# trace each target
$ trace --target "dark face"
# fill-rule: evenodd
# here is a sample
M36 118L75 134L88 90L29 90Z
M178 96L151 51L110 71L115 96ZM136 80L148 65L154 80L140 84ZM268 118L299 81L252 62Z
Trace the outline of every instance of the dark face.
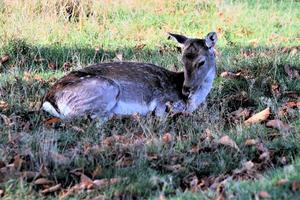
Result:
M215 67L215 57L213 48L215 44L217 39L216 34L212 32L207 35L205 39L191 39L181 35L171 34L178 42L182 44L182 61L184 65L184 78L185 78L182 90L182 93L187 96L197 90L199 86L203 81L205 79L206 75L212 67Z

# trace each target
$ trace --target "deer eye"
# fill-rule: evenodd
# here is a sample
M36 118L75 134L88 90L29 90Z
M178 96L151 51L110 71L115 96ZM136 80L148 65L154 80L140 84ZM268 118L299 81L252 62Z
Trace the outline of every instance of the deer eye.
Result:
M200 61L197 65L198 68L205 64L205 60L201 60L203 61Z

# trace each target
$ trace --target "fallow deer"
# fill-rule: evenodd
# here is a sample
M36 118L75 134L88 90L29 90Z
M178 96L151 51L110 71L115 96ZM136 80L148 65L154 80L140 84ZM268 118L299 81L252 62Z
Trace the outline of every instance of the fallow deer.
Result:
M151 112L160 117L165 116L170 105L173 112L194 112L205 99L212 87L216 72L216 65L214 49L217 40L217 36L215 32L211 32L203 39L191 38L181 35L169 33L169 35L177 40L182 46L182 61L184 68L184 72L174 72L152 64L132 62L116 62L95 64L77 71L72 72L58 80L45 96L42 107L46 111L55 116L62 119L69 119L87 115L98 118L107 119L115 115L119 116L130 115L137 113L144 115Z

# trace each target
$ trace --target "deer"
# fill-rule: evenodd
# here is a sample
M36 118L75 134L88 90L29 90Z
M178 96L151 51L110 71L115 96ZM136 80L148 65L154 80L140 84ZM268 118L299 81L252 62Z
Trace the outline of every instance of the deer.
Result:
M217 36L215 32L209 32L204 39L190 38L183 35L168 33L170 37L176 40L181 45L183 71L179 72L171 71L153 64L133 62L111 62L94 64L79 70L71 72L60 79L55 83L45 95L43 100L42 109L54 116L63 120L76 118L84 116L84 115L105 120L111 119L114 116L129 116L137 113L141 115L146 115L152 113L158 117L165 117L170 111L174 113L193 113L205 100L212 88L214 79L216 75L216 63L214 49L217 40Z

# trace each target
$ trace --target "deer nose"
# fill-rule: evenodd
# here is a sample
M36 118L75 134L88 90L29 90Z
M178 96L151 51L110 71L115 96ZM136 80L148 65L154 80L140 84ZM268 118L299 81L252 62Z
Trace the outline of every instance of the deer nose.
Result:
M191 91L191 87L190 87L183 85L182 91L183 95L188 96L189 95Z

